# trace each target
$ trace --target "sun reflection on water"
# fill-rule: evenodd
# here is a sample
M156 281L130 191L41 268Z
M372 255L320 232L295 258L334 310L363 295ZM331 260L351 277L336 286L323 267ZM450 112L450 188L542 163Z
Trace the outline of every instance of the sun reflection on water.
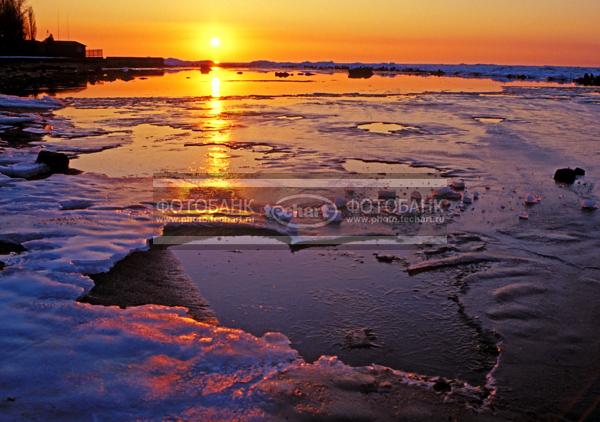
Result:
M211 96L214 98L220 98L221 94L220 95L221 82L218 76L214 76L211 81Z
M211 81L211 92L210 107L207 125L210 129L208 143L214 144L208 152L207 157L206 171L210 174L226 174L230 172L230 155L227 148L221 144L227 144L230 139L230 127L229 123L223 116L224 103L221 97L221 80L219 76L219 67L212 68L214 75ZM210 185L216 188L226 188L231 186L226 179L220 178L215 178Z

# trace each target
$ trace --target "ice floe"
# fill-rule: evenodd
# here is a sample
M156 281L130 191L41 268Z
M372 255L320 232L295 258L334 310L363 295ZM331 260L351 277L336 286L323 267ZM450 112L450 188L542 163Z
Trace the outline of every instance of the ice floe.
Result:
M25 123L32 123L37 121L37 117L33 115L10 115L0 114L0 125L8 125L12 126Z
M47 96L37 99L26 98L1 94L0 95L0 109L31 109L52 110L64 107L64 104L61 100Z
M20 163L9 166L0 166L0 171L3 175L15 178L22 178L26 179L46 174L51 171L50 167L42 163Z
M585 199L581 201L581 208L584 210L592 211L598 209L599 205L598 205L597 201L596 201L592 199Z

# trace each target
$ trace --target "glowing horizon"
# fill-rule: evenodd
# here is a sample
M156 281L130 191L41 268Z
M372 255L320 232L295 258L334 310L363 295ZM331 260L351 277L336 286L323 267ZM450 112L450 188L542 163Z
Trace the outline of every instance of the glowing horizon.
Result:
M506 0L501 3L490 0L456 0L450 5L446 0L431 0L426 3L415 0L373 0L369 3L347 0L332 0L326 3L315 0L301 2L284 0L247 2L243 0L211 1L180 0L176 3L165 0L129 0L108 8L105 2L82 0L29 0L37 15L39 40L51 32L56 38L77 40L92 48L102 48L107 55L174 57L187 60L248 61L264 59L279 61L330 60L342 62L455 63L477 63L590 66L600 66L600 26L596 22L600 16L600 2L592 0L548 0L541 5L537 0Z

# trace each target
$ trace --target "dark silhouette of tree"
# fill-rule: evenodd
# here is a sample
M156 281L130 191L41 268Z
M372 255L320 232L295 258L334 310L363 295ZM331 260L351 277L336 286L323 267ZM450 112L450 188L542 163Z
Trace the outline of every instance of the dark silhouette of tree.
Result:
M26 6L26 0L0 0L0 44L6 46L14 45L19 43L26 39L34 39L36 35L37 29L34 12L32 8Z
M26 10L26 36L28 40L35 40L37 35L37 26L34 11L30 5Z

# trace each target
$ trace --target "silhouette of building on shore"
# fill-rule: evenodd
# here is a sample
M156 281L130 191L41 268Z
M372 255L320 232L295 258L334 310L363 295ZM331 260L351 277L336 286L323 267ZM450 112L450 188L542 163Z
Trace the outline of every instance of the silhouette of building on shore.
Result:
M164 59L160 57L104 57L103 50L99 49L90 50L86 49L86 45L76 41L59 41L54 39L51 34L44 41L30 40L8 43L0 43L0 64L15 63L49 63L56 65L63 63L76 63L87 66L95 66L103 68L155 68L164 67Z
M60 58L83 59L86 57L86 45L75 41L56 41L51 34L44 41L28 40L24 40L20 42L1 46L0 51L0 55L11 56L34 57L55 57Z

